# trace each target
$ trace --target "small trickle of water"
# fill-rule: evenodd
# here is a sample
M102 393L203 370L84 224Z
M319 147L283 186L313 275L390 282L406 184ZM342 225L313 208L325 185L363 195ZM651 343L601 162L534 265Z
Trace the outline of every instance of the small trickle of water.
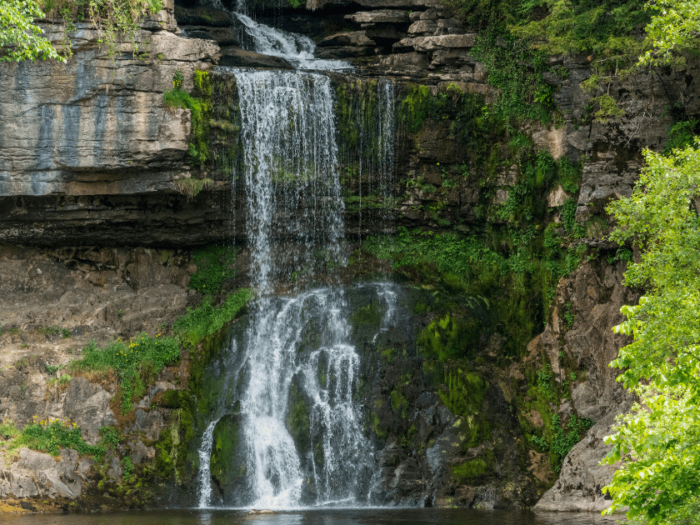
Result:
M199 508L209 508L211 503L211 495L212 491L211 484L210 466L213 443L213 435L215 427L218 421L218 419L209 424L204 433L201 447L199 451L200 466L198 475L199 489Z

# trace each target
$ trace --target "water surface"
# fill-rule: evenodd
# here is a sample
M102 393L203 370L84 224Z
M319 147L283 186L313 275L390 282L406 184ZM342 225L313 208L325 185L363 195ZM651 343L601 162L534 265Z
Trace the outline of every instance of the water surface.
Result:
M603 517L592 513L536 513L528 511L488 511L457 509L337 509L317 510L282 512L270 515L249 515L247 511L229 510L204 511L192 510L142 511L96 514L62 515L0 516L0 523L10 525L252 525L389 525L405 524L428 525L598 525L615 523L622 518Z

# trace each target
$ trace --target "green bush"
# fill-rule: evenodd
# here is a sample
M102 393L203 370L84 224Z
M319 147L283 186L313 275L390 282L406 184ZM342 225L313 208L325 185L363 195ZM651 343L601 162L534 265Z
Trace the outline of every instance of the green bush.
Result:
M37 421L33 424L26 426L20 435L18 435L10 445L9 449L14 450L21 447L25 447L52 455L57 457L61 449L74 449L80 454L101 457L106 453L104 447L89 445L82 439L80 427L70 422L52 421Z
M173 326L173 330L182 344L187 347L192 348L203 339L217 331L241 313L253 296L252 289L241 289L227 297L223 304L218 309L211 304L211 298L205 297L201 305L188 311L185 315L177 319Z
M69 363L68 368L72 371L103 371L113 370L119 378L122 398L121 403L122 411L126 413L132 410L132 404L134 399L142 394L149 379L153 378L167 365L172 364L178 360L180 355L180 345L173 337L159 337L151 338L145 332L134 337L128 344L119 338L103 349L98 348L93 339L83 350L83 359Z
M189 286L204 295L210 295L218 293L223 283L234 275L234 271L227 268L236 261L236 251L234 247L220 246L211 246L194 251L193 256L194 263L198 267L191 277Z

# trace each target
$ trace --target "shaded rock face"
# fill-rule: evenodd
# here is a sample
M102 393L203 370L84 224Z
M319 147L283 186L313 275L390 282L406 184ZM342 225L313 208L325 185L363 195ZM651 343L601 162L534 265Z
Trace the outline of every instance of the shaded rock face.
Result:
M419 336L434 316L429 313L433 299L431 293L395 285L392 289L397 298L392 311L373 290L374 285L361 285L346 290L352 327L351 337L361 357L360 381L356 395L366 412L366 423L376 448L375 503L427 506L458 506L472 508L519 508L536 503L538 483L531 471L533 463L520 443L526 439L516 417L509 383L503 372L491 364L466 360L444 363L426 355Z
M162 14L162 24L147 20L136 38L141 54L134 56L125 45L112 59L97 43L98 33L90 24L82 24L71 34L74 56L65 64L42 62L3 63L0 67L0 118L2 125L0 136L0 195L11 195L90 194L141 193L172 188L174 179L182 177L183 159L188 147L190 128L189 110L164 108L163 93L172 88L172 77L178 69L184 73L183 89L192 89L192 74L195 69L207 69L217 56L218 48L213 42L176 37L171 7ZM47 26L49 40L60 40L60 27Z
M633 402L632 396L615 380L620 371L607 365L616 357L620 348L629 343L629 337L613 334L612 327L625 320L619 310L623 305L637 303L639 293L622 286L625 262L610 265L599 261L584 264L570 276L559 283L553 315L543 334L533 341L532 346L543 350L548 357L554 375L560 381L565 381L561 355L587 373L571 383L571 402L563 406L562 420L573 413L596 422L584 438L570 451L562 465L560 476L552 488L546 492L535 508L545 510L600 511L610 506L611 500L602 494L601 489L611 481L616 466L598 465L611 449L602 441L611 431L616 416L627 411ZM563 313L566 308L575 316L572 327L567 327L563 319Z

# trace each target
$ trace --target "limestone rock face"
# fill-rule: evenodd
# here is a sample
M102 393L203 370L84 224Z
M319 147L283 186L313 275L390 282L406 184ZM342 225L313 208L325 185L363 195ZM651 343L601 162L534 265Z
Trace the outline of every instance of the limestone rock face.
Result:
M613 408L590 429L587 434L569 453L563 463L560 476L553 486L534 507L538 510L559 511L580 511L599 512L609 507L612 502L609 496L603 494L601 489L611 481L614 473L617 469L616 465L600 465L600 461L606 456L610 449L603 441L604 437L611 434L611 430L616 416L630 409L631 403L625 402Z
M106 48L98 46L98 33L91 24L79 24L77 29L70 33L74 55L66 64L42 62L1 63L0 73L0 196L28 195L141 193L171 188L182 166L190 131L190 111L181 109L165 110L162 93L172 88L172 78L178 69L184 73L184 89L192 89L193 69L207 69L218 56L218 47L211 41L180 38L174 34L175 26L169 22L172 13L165 11L160 24L147 24L158 28L140 30L136 38L141 54L133 55L125 43L114 57L108 57ZM46 29L49 40L58 41L61 37L61 27L47 25Z
M35 496L47 497L53 499L57 497L73 500L81 496L85 486L85 475L92 465L92 460L80 459L76 450L61 450L58 458L54 459L51 455L21 448L19 455L19 461L4 469L0 467L0 497L28 498Z
M560 366L560 353L576 362L578 367L588 372L571 383L571 403L562 404L563 418L573 412L580 417L591 419L595 424L581 441L569 453L564 461L559 479L535 507L544 510L579 511L600 511L610 506L610 500L605 498L600 489L609 483L616 468L608 465L600 466L599 462L609 451L602 438L610 434L616 416L627 411L633 402L632 396L615 380L620 371L608 366L621 347L628 343L628 338L613 333L612 328L624 320L619 308L626 304L636 304L638 294L622 285L625 263L621 262L611 266L599 261L584 264L569 277L562 280L558 288L553 315L543 334L530 344L535 348L542 348L549 358L553 373L565 382L564 371ZM572 326L567 328L561 318L566 304L575 318Z
M104 426L116 425L117 421L109 406L112 395L99 385L93 383L82 377L76 377L71 380L64 402L63 410L67 417L76 422L82 428L83 439L90 444L96 444L99 439L99 429Z

